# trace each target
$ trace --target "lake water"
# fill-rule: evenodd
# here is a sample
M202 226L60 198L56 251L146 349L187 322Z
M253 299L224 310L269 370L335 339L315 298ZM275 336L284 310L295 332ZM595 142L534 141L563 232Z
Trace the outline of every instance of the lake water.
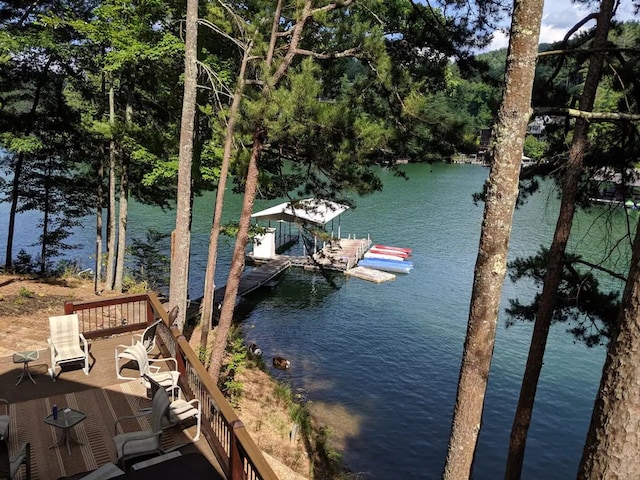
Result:
M473 205L471 194L480 191L489 171L483 167L459 165L407 165L408 182L383 169L384 192L358 200L357 207L341 216L342 235L370 236L374 242L413 248L414 271L389 283L375 284L341 275L326 278L319 274L290 268L274 290L250 297L240 308L246 338L259 344L268 362L271 356L282 355L291 360L291 370L273 374L306 391L319 418L330 427L350 469L376 479L439 478L444 464L466 327L483 205ZM527 446L523 478L565 479L575 477L606 352L602 347L590 349L573 342L564 325L555 325L551 331ZM530 284L513 284L507 279L503 293L503 300L474 471L474 479L494 479L503 476L509 436L532 329L529 323L506 328L504 310L508 298L530 299L537 290ZM559 204L549 184L545 190L515 212L510 257L534 254L540 245L549 246ZM579 215L572 243L593 262L603 261L605 247L613 242L606 228L622 231L625 225L622 209L606 217L603 209ZM193 298L201 296L214 194L208 193L195 201L190 293ZM168 233L176 222L172 213L134 204L129 221L132 235L141 236L149 225ZM74 238L85 246L73 255L90 266L95 241L91 223ZM15 252L34 238L33 217L24 214L19 222ZM225 283L233 244L229 240L221 246L216 284ZM241 198L229 194L226 219L237 219ZM625 249L606 259L608 266L626 265ZM1 223L6 224L6 205L0 205ZM276 203L257 202L256 210ZM5 238L1 236L0 251L4 252Z

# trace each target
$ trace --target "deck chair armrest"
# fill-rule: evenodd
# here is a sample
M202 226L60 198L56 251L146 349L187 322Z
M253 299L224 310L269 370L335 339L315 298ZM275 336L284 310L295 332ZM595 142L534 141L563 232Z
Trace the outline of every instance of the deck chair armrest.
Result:
M186 402L186 404L190 405L199 410L201 409L200 406L200 400L198 399L193 399L191 400Z
M79 333L79 337L85 351L89 350L88 349L88 343L86 339L83 334L84 333Z
M170 370L178 371L177 370L177 361L175 358L171 357L166 357L168 358L149 359L150 365L151 363L162 362L167 362L172 361L174 364L174 368L170 368Z
M17 461L20 457L25 456L27 462L29 461L30 453L30 442L24 442L26 443L22 443L19 449L16 453L10 460L11 463Z
M114 427L115 427L115 434L119 433L117 432L118 424L122 421L126 420L130 420L149 415L152 411L151 408L147 408L149 409L144 409L140 410L140 413L133 415L126 416L120 417L116 419Z
M127 345L121 344L115 346L115 354L117 355L124 352L127 349L131 348L131 345ZM122 349L122 351L118 351L121 349Z
M185 399L186 404L194 406L194 405L198 405L197 406L196 408L200 408L200 400L196 398L192 399L193 400L186 401L186 398L182 389L179 385L175 385L177 386L170 386L165 388L165 389L170 395L173 391L177 390L178 392L177 398L180 399Z
M8 400L4 399L5 398L0 398L0 404L4 404L5 406L6 411L6 415L9 415L9 404Z
M141 334L136 334L133 334L131 338L131 344L132 346L136 344L139 340L141 343L143 339L143 335Z
M53 342L51 338L47 338L47 341L49 346L55 354L56 352L57 354L57 350L54 343Z

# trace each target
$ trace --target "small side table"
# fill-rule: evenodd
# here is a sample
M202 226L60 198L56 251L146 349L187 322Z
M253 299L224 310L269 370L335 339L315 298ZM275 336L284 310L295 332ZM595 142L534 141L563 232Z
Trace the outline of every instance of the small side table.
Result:
M35 384L36 383L31 374L29 367L29 362L35 361L39 359L39 351L35 350L31 351L27 351L19 352L14 353L13 358L13 363L23 363L23 368L22 372L18 378L16 386L20 384L26 374L31 381Z
M69 438L79 445L84 445L84 444L72 436L70 431L72 427L80 423L86 418L86 414L77 410L68 408L61 408L58 412L57 419L54 419L53 414L51 414L44 419L44 422L55 427L62 429L62 435L49 449L60 446L62 442L65 442L69 455L71 455L71 452Z

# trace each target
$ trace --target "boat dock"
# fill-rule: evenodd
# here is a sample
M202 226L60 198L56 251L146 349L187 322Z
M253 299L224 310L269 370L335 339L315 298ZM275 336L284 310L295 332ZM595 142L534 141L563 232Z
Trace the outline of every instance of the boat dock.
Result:
M265 259L257 258L250 254L247 257L247 262L255 265L264 266L268 265L278 259L287 259L293 267L303 268L307 270L321 270L346 271L354 268L372 243L370 239L357 239L345 238L327 243L323 248L312 255L306 256L296 256L278 255L272 259Z
M239 297L245 296L261 287L266 286L291 265L291 261L285 256L279 256L267 262L252 269L244 271L241 277L237 295ZM221 303L224 298L226 290L226 285L216 289L214 293L214 300L215 304Z

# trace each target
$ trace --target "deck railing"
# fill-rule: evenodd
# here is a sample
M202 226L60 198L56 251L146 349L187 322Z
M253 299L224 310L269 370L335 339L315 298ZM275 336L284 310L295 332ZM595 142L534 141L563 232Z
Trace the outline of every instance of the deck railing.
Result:
M78 313L82 330L86 338L96 338L140 329L160 318L164 321L159 324L156 334L161 339L158 343L163 355L176 358L180 373L180 385L187 399L199 398L202 408L202 432L219 462L228 480L277 480L277 477L226 399L217 387L185 338L177 328L169 326L168 314L154 293L138 295L128 295L93 301L72 303L68 301L65 307L65 313Z

